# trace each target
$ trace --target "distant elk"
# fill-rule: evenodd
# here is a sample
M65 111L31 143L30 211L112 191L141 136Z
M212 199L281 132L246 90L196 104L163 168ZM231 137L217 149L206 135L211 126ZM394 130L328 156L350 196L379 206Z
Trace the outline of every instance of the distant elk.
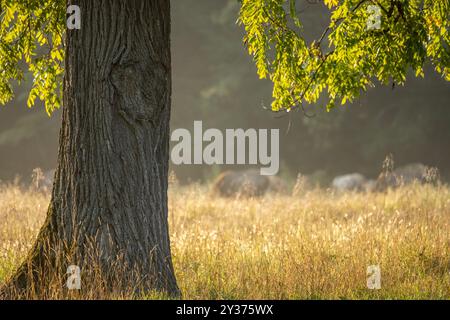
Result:
M342 191L360 191L369 190L372 183L372 181L367 179L366 177L359 173L352 173L349 174L338 176L334 178L331 185L335 190Z
M217 177L213 183L212 190L212 194L224 197L259 197L264 195L269 192L283 193L287 192L287 187L285 182L280 178L276 176L266 176L260 175L259 170L254 170L239 171L228 171L224 172Z
M338 176L333 179L331 186L338 191L371 191L382 192L392 188L392 189L413 183L425 184L426 183L434 183L439 181L439 174L437 169L428 167L420 163L413 163L394 169L393 164L384 168L383 172L378 176L377 180L371 180L359 173L355 173Z
M384 191L390 188L395 188L416 182L421 184L428 183L435 183L439 181L439 174L438 169L434 168L428 167L420 163L412 163L395 169L387 170L383 171L379 176L377 180L375 190L378 191Z

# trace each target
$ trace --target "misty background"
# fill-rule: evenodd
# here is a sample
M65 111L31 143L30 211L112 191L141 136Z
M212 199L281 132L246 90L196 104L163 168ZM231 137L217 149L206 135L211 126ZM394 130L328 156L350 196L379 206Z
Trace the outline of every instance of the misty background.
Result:
M450 181L450 93L448 85L430 66L426 67L424 79L409 77L405 86L378 86L370 90L353 103L327 112L321 104L306 106L306 115L301 112L294 112L281 117L265 109L270 106L272 85L270 81L258 79L255 66L242 43L244 32L236 23L239 7L237 0L173 0L172 5L172 44L173 68L172 129L181 128L192 129L194 120L202 120L204 128L280 128L280 175L294 179L298 173L311 175L325 184L336 175L354 172L359 172L373 179L380 173L382 161L388 154L393 153L396 166L417 162L439 168L442 179ZM26 105L30 85L26 83L16 93L16 98L5 107L0 107L0 180L8 181L19 175L28 179L36 166L48 170L56 167L58 148L58 136L62 112L55 112L50 119L41 103L29 110ZM311 40L320 36L328 22L329 12L322 3L313 4L299 0L299 12L307 39ZM184 165L171 167L182 182L208 180L224 170L225 166Z

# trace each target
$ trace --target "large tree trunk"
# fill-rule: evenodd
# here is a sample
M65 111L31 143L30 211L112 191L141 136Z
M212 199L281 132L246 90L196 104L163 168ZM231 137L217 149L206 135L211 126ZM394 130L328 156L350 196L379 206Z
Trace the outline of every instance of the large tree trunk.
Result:
M68 265L79 265L82 269L82 283L91 282L89 269L95 262L114 279L120 278L138 289L165 291L172 295L179 295L172 265L168 227L167 189L168 185L169 127L171 96L170 11L169 0L81 0L70 3L80 5L82 17L81 30L67 30L63 118L60 139L59 161L47 220L27 261L15 277L15 285L25 289L43 283L42 273L54 269L64 273ZM119 271L111 272L116 261L120 261Z

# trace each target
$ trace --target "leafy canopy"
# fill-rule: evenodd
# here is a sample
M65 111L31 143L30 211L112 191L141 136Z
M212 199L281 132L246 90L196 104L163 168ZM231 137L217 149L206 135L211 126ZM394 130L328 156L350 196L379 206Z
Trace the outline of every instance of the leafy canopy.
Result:
M423 68L426 61L431 61L435 69L448 81L450 80L450 62L449 21L450 9L449 0L323 0L331 11L331 21L320 38L308 44L303 37L302 23L297 12L295 0L242 0L239 22L245 27L246 35L244 40L250 53L254 58L260 78L270 78L274 85L272 110L277 111L289 111L296 108L303 108L303 102L311 103L316 102L323 93L327 98L328 108L334 107L335 102L343 104L356 98L377 80L384 84L392 82L404 85L408 71L412 69L416 76L424 76ZM379 8L381 23L379 28L368 28L368 21L372 21L374 4Z
M302 25L296 10L296 0L241 0L240 22L246 29L245 42L251 55L253 54L260 78L270 78L274 84L272 110L277 111L289 110L302 106L303 102L316 102L323 91L328 95L328 107L332 107L336 101L343 103L354 99L377 79L386 85L390 80L403 85L409 68L415 71L416 76L423 76L423 66L428 59L446 80L450 80L449 66L450 58L448 29L449 29L450 0L323 0L332 12L330 24L320 39L308 44L302 35ZM33 106L37 98L44 101L49 114L61 105L61 86L63 73L66 0L0 0L0 104L5 104L13 98L14 81L21 82L28 70L34 77L28 100L28 106ZM371 14L368 5L378 5L381 10L382 28L367 31L367 22Z
M14 81L21 82L24 78L25 73L29 71L33 76L33 81L28 100L28 107L34 105L36 97L45 102L46 109L49 114L61 105L61 89L64 55L63 40L66 22L66 1L58 0L0 0L0 104L5 104L14 97L13 88Z

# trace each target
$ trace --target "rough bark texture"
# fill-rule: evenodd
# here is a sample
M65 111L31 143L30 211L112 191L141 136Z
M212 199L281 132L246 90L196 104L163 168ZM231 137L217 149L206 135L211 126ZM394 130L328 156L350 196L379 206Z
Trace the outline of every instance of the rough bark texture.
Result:
M47 221L28 260L16 276L16 282L20 287L30 286L30 269L49 268L49 263L56 268L64 268L71 264L82 266L82 272L92 263L92 249L97 250L100 263L106 271L120 256L123 266L121 273L135 284L143 284L146 289L162 290L174 295L179 294L172 265L168 227L167 189L168 185L169 127L171 96L170 13L169 0L80 0L71 2L80 6L82 15L82 30L68 30L66 42L66 72L64 84L64 107L60 142L59 161ZM130 276L136 270L136 277Z

